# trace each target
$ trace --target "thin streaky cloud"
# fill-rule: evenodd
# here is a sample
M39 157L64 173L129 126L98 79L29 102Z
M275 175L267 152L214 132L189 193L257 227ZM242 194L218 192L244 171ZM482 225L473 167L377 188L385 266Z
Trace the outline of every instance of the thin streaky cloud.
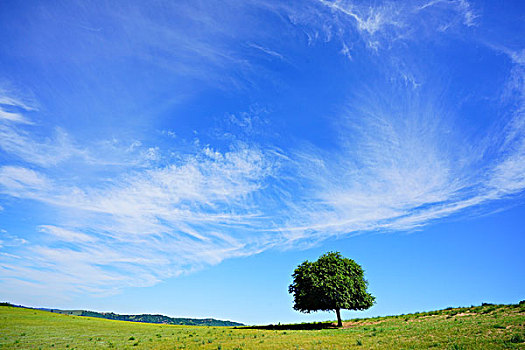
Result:
M229 22L202 5L162 3L165 11L195 29L173 25L170 15L159 19L137 5L108 9L106 25L100 32L82 28L81 38L94 40L100 45L74 47L62 60L85 74L87 68L110 57L135 62L149 74L162 70L162 79L177 76L170 88L185 87L189 105L165 107L156 102L173 93L160 93L151 85L138 86L155 98L144 102L150 108L143 114L163 114L158 120L141 121L138 125L157 124L171 143L162 143L157 134L146 141L137 136L108 139L92 134L83 142L66 126L46 125L50 131L43 135L30 117L39 110L4 90L0 94L0 149L5 159L0 165L0 194L2 215L11 213L12 201L46 208L46 216L33 219L33 231L24 228L10 234L1 230L0 279L4 288L42 295L115 294L125 288L151 286L170 278L191 273L231 258L245 257L273 249L299 249L314 246L328 239L347 237L367 232L410 231L454 215L462 215L522 194L525 188L525 136L523 50L502 49L505 45L486 45L494 56L483 56L507 66L501 96L490 89L494 110L501 114L485 116L493 122L481 125L475 134L460 122L471 115L441 98L450 88L442 80L447 64L438 65L437 70L412 58L431 47L432 40L447 41L451 32L460 33L464 45L476 46L465 33L477 22L475 7L466 1L385 2L367 6L357 2L317 0L296 6L255 1L239 8L271 9L275 22L294 32L289 36L304 46L298 55L270 35L239 30L228 9L218 8ZM246 80L256 83L279 70L276 61L298 62L286 78L291 82L264 96L263 102L282 94L274 113L270 107L229 110ZM331 131L330 148L291 128L306 128L307 122L315 122L314 136ZM339 74L352 82L325 90L316 82L306 91L302 85L326 75L336 83ZM246 45L273 59L259 60L274 64L260 70L246 53ZM206 110L204 117L192 113L201 101L220 100L219 112ZM308 63L310 56L318 58L334 54L337 68ZM211 129L212 137L184 141L185 123L200 135ZM35 61L58 59L47 50L31 52ZM273 138L265 138L280 122L282 127ZM278 108L289 100L295 105L284 112ZM319 114L307 114L318 107L325 118L321 124ZM111 79L111 88L128 90ZM209 121L220 114L219 127ZM91 28L100 28L96 21L86 23ZM384 75L378 80L366 74ZM409 50L424 44L424 50ZM259 90L273 90L264 84ZM93 116L96 123L105 116ZM69 83L59 88L69 91Z
M25 118L22 114L13 112L6 111L0 108L0 119L4 121L19 123L24 124L33 124L32 122Z
M263 52L268 55L278 58L284 61L285 59L285 57L281 54L275 51L270 49L263 46L258 45L253 43L248 43L248 47L249 46Z
M350 2L319 0L318 1L323 5L333 10L344 14L355 20L358 30L362 32L366 32L370 34L373 34L382 29L386 25L392 24L396 25L398 23L388 18L391 10L377 8L375 9L369 8L369 13L365 16L360 16L355 10L355 6Z
M386 50L404 45L408 42L418 41L425 36L430 41L437 32L445 32L452 28L464 26L469 27L474 27L479 16L468 1L464 0L443 1L439 0L427 2L413 1L406 2L384 1L379 3L369 4L353 1L314 0L318 7L305 7L303 11L299 11L294 7L286 8L293 16L295 22L316 29L312 38L341 41L343 46L342 54L347 55L343 45L356 41L354 32L359 33L360 41L365 43L368 48L376 51L381 48ZM328 9L328 13L322 9ZM330 26L325 25L328 21ZM320 36L319 32L325 34Z
M472 6L468 1L464 0L451 1L443 0L433 0L435 1L430 1L416 8L417 11L424 10L436 6L448 7L452 6L456 8L462 15L464 19L463 23L467 26L476 26L476 20L479 16L472 10Z
M28 104L19 99L7 95L7 91L0 89L0 123L10 122L15 123L26 124L30 125L34 123L23 115L24 112L31 111L36 111L36 108L32 107ZM12 110L7 109L11 108Z
M68 242L89 242L94 240L95 238L89 235L82 233L66 229L51 225L39 225L39 231L50 235L60 240Z
M25 129L21 129L10 125L0 125L0 148L11 155L30 163L45 167L54 166L73 157L85 157L87 152L73 143L68 133L60 128L56 128L52 138L45 138L38 140L32 133Z

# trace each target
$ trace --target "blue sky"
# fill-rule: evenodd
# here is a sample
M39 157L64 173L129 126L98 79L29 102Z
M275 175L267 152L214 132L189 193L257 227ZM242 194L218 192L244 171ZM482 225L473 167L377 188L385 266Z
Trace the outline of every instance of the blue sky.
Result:
M0 6L0 299L27 305L229 319L252 324L334 319L330 313L301 314L294 311L287 289L294 267L306 259L312 260L328 250L338 250L362 265L378 303L365 313L345 312L344 317L392 314L488 302L513 303L524 298L525 143L525 8L521 1L490 2L458 0L394 1L339 1L315 0L298 2L229 0L225 1L67 1L3 1Z

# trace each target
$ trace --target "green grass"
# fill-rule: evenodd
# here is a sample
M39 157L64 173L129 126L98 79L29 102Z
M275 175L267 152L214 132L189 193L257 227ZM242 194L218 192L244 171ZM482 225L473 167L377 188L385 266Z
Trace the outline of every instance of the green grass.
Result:
M198 349L219 349L223 350L244 349L454 349L525 349L525 302L518 305L488 305L466 308L451 308L444 310L405 315L349 320L343 329L334 328L328 323L233 328L229 327L207 327L148 324L55 314L49 312L5 306L0 306L0 349Z

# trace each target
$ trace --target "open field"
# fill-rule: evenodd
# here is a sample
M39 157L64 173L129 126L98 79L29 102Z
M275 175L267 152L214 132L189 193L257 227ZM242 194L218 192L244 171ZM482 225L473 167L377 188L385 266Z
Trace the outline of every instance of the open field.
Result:
M0 306L0 349L103 349L108 348L127 349L268 349L431 349L525 349L525 302L518 305L486 305L475 307L450 309L406 315L358 319L345 322L345 329L336 329L327 323L232 328L228 327L206 327L148 324L55 314L46 311Z

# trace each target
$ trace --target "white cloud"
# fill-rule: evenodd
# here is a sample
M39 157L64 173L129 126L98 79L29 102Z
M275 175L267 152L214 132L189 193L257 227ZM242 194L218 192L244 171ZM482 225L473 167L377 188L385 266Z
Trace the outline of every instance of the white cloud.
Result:
M45 138L41 140L37 140L33 134L25 130L18 129L9 125L0 125L0 149L29 163L45 167L54 166L58 164L74 157L86 157L87 153L73 143L67 132L60 128L56 128L52 138Z
M279 59L284 61L285 59L283 55L275 51L270 49L263 46L258 45L253 43L249 43L248 46L249 46L256 49L261 51L270 56L275 57Z
M99 293L116 290L126 286L144 286L233 257L249 255L274 247L305 247L330 237L381 229L392 230L413 229L463 210L522 191L525 187L522 149L498 159L493 165L491 175L485 178L481 169L476 173L477 156L470 154L468 148L461 150L460 135L448 135L445 143L442 138L450 127L439 114L439 108L407 106L397 99L401 111L409 113L393 116L391 110L381 109L389 103L364 106L359 110L347 109L345 120L339 126L342 152L331 156L318 149L305 147L301 152L278 158L284 169L275 166L276 159L272 153L241 145L228 152L220 152L209 147L177 164L142 170L123 177L111 185L102 187L70 188L51 183L33 170L11 167L2 167L4 191L11 195L35 199L55 206L85 212L69 229L56 225L42 225L39 230L55 239L75 246L58 248L31 245L31 255L35 258L23 266L11 267L12 278L21 273L37 283L52 280L65 289ZM278 203L280 218L271 210L273 201ZM279 177L278 183L267 183L267 177ZM41 274L37 272L43 263L48 272ZM101 276L96 278L79 279L81 275Z
M305 26L311 42L321 39L328 41L339 40L345 45L356 41L354 33L358 33L360 41L365 43L367 47L375 51L382 49L390 49L410 41L416 41L424 38L429 39L438 34L463 26L469 27L477 25L476 20L479 16L467 0L406 1L384 1L369 3L347 0L314 0L315 6L306 5L299 7L281 5L280 10L288 12L293 23ZM343 54L348 54L343 45Z
M24 245L28 243L29 242L25 239L14 235L9 234L6 230L0 230L2 240L1 238L0 243L0 247L16 247Z
M0 105L5 105L19 107L27 111L33 111L37 109L33 106L32 106L27 102L22 101L22 99L16 98L12 96L8 96L9 92L5 89L1 89L0 92Z
M352 58L351 52L349 47L345 44L347 43L343 43L343 46L340 52L349 59L351 60Z
M91 242L95 240L95 237L79 232L74 231L55 226L51 225L39 225L39 231L48 234L61 241L82 243L80 242Z
M14 262L4 272L4 277L14 279L21 275L37 284L47 284L52 280L65 291L100 292L114 291L126 286L143 286L153 284L163 279L219 262L226 258L254 254L262 248L254 243L262 237L250 237L261 220L259 211L252 198L264 185L265 179L274 172L274 166L260 150L239 145L228 152L221 152L205 147L199 154L185 158L180 164L137 171L103 187L73 187L49 180L34 170L19 167L5 166L0 169L0 193L44 202L63 212L78 213L68 228L58 224L41 225L38 230L44 235L24 249L23 255L33 257L22 264ZM4 255L5 266L9 266L10 257Z
M111 166L121 168L146 167L161 160L161 155L158 147L148 147L138 140L128 143L116 140L93 140L89 143L81 146L74 139L65 129L57 126L47 137L37 136L37 126L27 118L25 114L36 109L8 95L0 89L0 102L7 104L19 106L22 110L16 113L21 118L18 124L3 122L0 115L0 150L12 157L30 164L45 168L56 167L68 162L94 167L107 167Z
M433 220L463 212L467 209L522 193L525 189L525 88L521 70L513 69L509 78L514 99L512 103L515 107L507 121L474 140L453 124L455 119L447 107L418 91L416 95L408 89L401 95L386 91L369 91L363 96L373 96L373 100L354 95L349 108L344 110L336 129L340 130L341 153L329 154L313 148L307 149L296 156L298 171L305 176L307 183L313 190L289 207L295 209L284 230L288 238L294 241L306 240L313 244L332 235L342 235L373 230L410 230L427 224Z
M0 150L2 150L11 156L15 156L22 160L32 164L46 167L55 165L73 157L84 157L87 155L85 151L76 146L67 133L63 129L56 127L54 137L37 139L34 132L35 124L25 114L31 111L36 111L36 108L19 98L13 97L11 93L4 89L0 88ZM17 107L17 111L6 111L3 106Z
M14 112L9 112L5 110L0 106L0 120L1 120L18 123L27 124L34 124L25 118L22 114Z
M524 63L515 59L516 55L514 52L508 52L509 57L513 60L514 64L504 96L504 100L510 99L513 101L512 96L517 101L515 109L508 122L500 132L505 136L501 141L502 146L500 150L504 155L492 170L489 185L497 192L503 194L514 193L519 191L525 187L525 70Z
M14 98L10 96L7 96L7 92L3 89L0 89L0 122L8 122L24 124L34 124L30 120L23 115L22 112L31 111L37 110L26 103L19 99ZM8 110L10 108L13 110Z
M294 248L308 246L328 238L378 230L412 230L435 220L520 193L525 189L525 125L523 101L522 51L506 51L515 67L509 81L508 98L521 103L503 126L485 138L468 139L454 124L454 119L439 101L414 91L420 84L411 70L398 69L404 82L400 94L371 89L351 98L348 106L335 118L339 139L330 153L307 144L292 150L264 149L256 145L234 142L228 151L198 145L190 151L169 150L137 140L97 140L80 146L66 130L57 128L51 137L40 138L26 116L33 107L0 93L0 105L6 106L0 116L0 149L19 164L0 166L0 194L45 203L53 214L46 223L38 223L36 231L14 245L2 232L0 274L4 288L29 288L43 295L53 287L53 292L112 293L129 286L150 286L162 280L220 262L228 258L252 255L271 248ZM314 24L307 34L312 41L337 37L343 43L341 53L349 57L355 42L349 32L357 32L368 47L378 50L400 40L414 40L415 34L427 35L424 29L449 31L453 26L475 25L475 14L467 1L386 2L374 7L352 2L319 0L305 5L306 10L289 12L293 23ZM227 54L202 33L196 42L138 12L133 12L122 21L128 25L120 29L131 38L130 48L159 48L165 55L144 58L191 76L202 76L209 80L207 65L222 68L238 62L235 54ZM251 111L227 116L231 125L252 136L269 125L259 117L269 111ZM90 181L79 180L84 169L113 168L111 176L95 174ZM250 44L255 49L282 60L283 54L263 46ZM186 63L192 61L175 49L183 46L182 52L199 60L195 67ZM219 27L215 18L202 18L204 26ZM143 27L150 29L137 39L133 34ZM168 48L159 46L173 39L178 44ZM79 166L67 173L70 160ZM166 135L175 138L174 131L164 131ZM291 11L285 4L277 5Z
M11 195L22 197L34 192L38 193L47 191L51 186L50 181L43 175L33 170L21 167L13 166L2 166L0 169L0 184L4 189L5 192Z
M396 26L400 24L394 19L396 14L396 8L391 6L371 7L365 8L364 6L360 7L356 6L353 2L345 1L339 1L317 0L323 5L335 11L343 14L355 20L357 28L360 32L365 32L372 35L381 30L388 25L392 25ZM362 11L364 14L360 14Z
M445 11L451 8L455 10L461 16L463 20L463 24L469 27L476 25L476 19L479 17L472 8L471 4L465 0L432 0L421 5L416 8L417 11L433 8L437 8L445 10Z
M3 283L13 285L23 275L21 283L30 284L42 294L51 282L55 291L87 293L113 293L126 286L149 286L165 279L218 263L228 258L251 255L274 247L289 248L306 247L328 238L376 230L410 230L476 206L521 192L525 187L525 170L523 114L518 110L496 136L502 146L487 166L480 166L480 154L485 153L483 141L476 151L462 141L464 137L438 102L427 101L408 88L402 95L376 91L353 97L335 127L339 132L339 151L329 153L308 145L292 152L275 151L237 143L227 152L205 146L164 166L149 165L123 169L120 175L108 182L75 183L65 182L45 171L7 165L0 168L0 194L43 202L55 210L57 219L39 226L40 235L1 256ZM154 154L162 158L163 150L132 142L134 155L141 157L139 150L155 149ZM513 79L513 91L521 91L520 80Z

